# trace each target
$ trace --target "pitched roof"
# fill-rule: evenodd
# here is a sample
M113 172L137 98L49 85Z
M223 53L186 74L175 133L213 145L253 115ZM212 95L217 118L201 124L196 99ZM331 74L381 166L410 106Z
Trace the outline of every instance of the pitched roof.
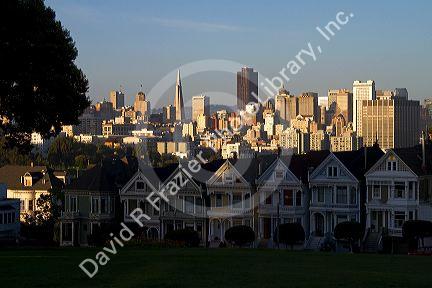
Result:
M364 175L385 153L376 145L375 145L371 147L362 147L361 149L354 151L338 152L334 152L334 154L347 168L358 180L364 180Z
M63 182L59 179L55 177L54 171L45 166L33 166L11 165L6 165L0 168L0 183L5 183L8 189L23 190L48 190L54 187L58 187L59 188L63 187ZM24 186L20 178L27 173L29 173L32 177L33 186Z
M104 158L102 162L88 169L77 178L73 180L70 184L66 186L65 190L95 191L104 192L117 192L120 187L126 183L131 176L126 163L115 157L111 158Z
M311 151L305 154L296 154L288 156L282 156L281 158L295 176L304 183L306 184L308 180L308 173L314 170L327 157L331 153L327 150L320 151Z
M405 164L408 165L411 170L419 176L428 174L428 175L432 174L432 145L425 145L425 150L426 160L425 162L426 166L422 168L422 146L418 145L413 147L405 148L398 148L392 150L398 155Z

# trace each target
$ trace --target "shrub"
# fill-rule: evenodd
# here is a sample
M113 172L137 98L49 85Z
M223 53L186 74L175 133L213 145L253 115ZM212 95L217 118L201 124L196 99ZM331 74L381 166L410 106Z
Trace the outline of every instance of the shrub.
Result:
M363 234L363 230L360 223L353 221L346 221L340 223L336 225L334 232L334 237L338 240L344 240L349 242L351 252L355 251L354 250L354 246L355 242L360 240Z
M200 240L198 232L190 229L180 229L178 230L174 230L167 233L166 232L165 239L168 240L178 242L187 247L196 247L200 244Z
M299 223L284 223L286 224L282 224L277 227L274 236L274 241L277 242L282 243L286 245L290 245L292 250L294 245L297 244L303 244L303 243L305 239L305 233L303 228L301 224Z
M432 236L432 222L423 220L409 220L405 222L404 223L402 229L403 237L409 242L410 250L417 250L418 246L418 241L420 238L424 247L424 238Z
M250 243L254 241L255 239L255 234L252 228L248 226L242 225L238 225L240 226L234 226L228 229L225 233L225 238L231 245L235 245L240 247Z

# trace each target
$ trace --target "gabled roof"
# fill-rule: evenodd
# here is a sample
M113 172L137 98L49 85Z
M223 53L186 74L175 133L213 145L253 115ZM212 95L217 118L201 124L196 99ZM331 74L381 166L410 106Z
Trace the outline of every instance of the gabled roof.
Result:
M359 180L346 166L334 153L330 153L318 167L311 173L310 177L316 179L315 177L319 176L320 172L321 171L331 163L335 163L336 162L338 166L339 166L348 173L348 176L358 183Z
M413 147L405 148L399 148L393 149L394 153L407 165L408 165L411 170L419 176L424 175L432 175L432 145L425 145L425 150L426 160L425 162L426 166L422 168L422 146L418 145Z
M323 150L321 151L311 151L305 154L296 154L289 156L282 156L281 158L288 167L293 174L301 181L305 184L307 184L308 178L308 172L310 172L317 168L324 159L331 153L327 150Z
M348 168L348 169L359 181L363 180L366 173L385 153L376 145L370 147L363 147L360 149L355 151L337 152L332 153Z

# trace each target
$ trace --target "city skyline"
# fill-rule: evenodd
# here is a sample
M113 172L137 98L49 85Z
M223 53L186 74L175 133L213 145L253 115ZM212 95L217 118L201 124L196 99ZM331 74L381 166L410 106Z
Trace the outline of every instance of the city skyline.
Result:
M285 83L286 89L297 95L304 91L314 91L325 97L327 89L349 88L355 79L374 79L382 90L397 87L407 87L412 99L421 100L430 96L428 89L428 68L432 63L427 54L432 44L429 30L430 21L425 13L431 9L429 2L417 2L417 6L405 7L398 3L374 3L370 5L347 2L338 5L315 3L319 10L310 3L303 4L293 3L251 4L248 10L252 16L259 11L269 11L273 15L259 24L250 22L240 13L241 3L230 4L230 13L217 13L224 5L214 6L208 2L200 9L186 3L181 9L180 18L174 13L172 5L161 3L116 4L108 1L102 7L96 3L47 1L47 5L52 6L65 27L69 29L79 49L78 64L86 73L90 82L89 96L94 103L108 97L109 90L117 90L122 86L126 96L126 104L131 105L135 94L140 90L141 84L146 95L158 81L170 72L189 62L206 59L222 59L233 60L242 65L246 65L269 77L274 77L288 59L293 58L305 43L322 38L315 28L332 20L338 11L352 12L356 17L329 42L323 44L323 53L317 61L309 64L289 83ZM235 76L213 72L185 77L183 90L185 106L189 106L192 96L206 94L212 99L212 103L227 103L234 107L236 90ZM173 89L168 89L158 107L172 102ZM285 15L289 15L291 25L286 25ZM405 15L416 15L416 21L412 21ZM208 11L216 12L211 18ZM101 48L105 53L97 53ZM148 99L154 102L151 94ZM173 78L172 88L176 85ZM307 12L308 17L301 16Z

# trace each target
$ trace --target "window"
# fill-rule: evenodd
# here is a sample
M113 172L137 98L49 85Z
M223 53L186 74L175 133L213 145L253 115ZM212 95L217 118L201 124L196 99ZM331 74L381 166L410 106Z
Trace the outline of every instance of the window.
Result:
M411 199L415 199L416 197L416 182L410 181L409 184L409 191L408 198Z
M91 212L94 213L99 213L99 198L92 198L91 208Z
M394 218L394 227L397 228L402 228L403 224L405 220L405 212L397 212L396 210Z
M405 183L403 182L395 182L394 191L394 197L397 198L405 198Z
M284 178L284 172L282 171L275 171L275 178L276 180L280 180Z
M325 201L325 190L322 188L318 188L317 193L317 202L322 203Z
M293 206L293 191L291 190L284 190L283 194L284 196L284 206Z
M242 195L239 193L235 193L237 194L233 194L232 201L233 208L242 208Z
M110 197L109 200L110 204L108 205L110 205L109 210L110 208L110 213L114 213L115 211L115 199L112 197Z
M297 191L296 194L296 206L302 206L302 195L301 191Z
M137 181L136 184L136 190L144 190L145 188L144 182L142 181Z
M215 197L216 199L215 207L222 207L223 203L222 205L222 194L220 193L216 193Z
M272 194L270 194L270 196L269 194L265 200L265 204L270 205L272 204Z
M233 175L226 173L224 175L224 182L228 184L233 183L233 177L234 179Z
M337 177L338 175L338 170L336 166L331 166L327 167L327 176L330 177Z
M350 204L357 204L357 197L356 188L352 187L350 193Z
M372 195L372 199L381 199L381 186L379 185L373 185L372 188L373 188Z
M203 209L202 204L203 206L202 198L200 197L196 197L195 199L195 203L196 209L199 209L197 210L202 211L202 207Z
M28 209L29 211L33 211L34 210L34 206L33 202L34 204L33 200L28 200Z
M101 205L100 209L101 211L99 212L103 213L107 213L108 209L107 208L107 199L105 198L101 198L101 202L99 203L101 203L100 207Z
M387 161L387 171L397 171L397 161L395 160L391 160Z
M244 207L245 209L249 209L251 207L250 198L250 193L246 193L245 196L245 200Z
M70 211L75 212L77 211L77 197L70 197Z
M338 186L336 189L336 203L339 204L346 204L348 203L347 194L347 187L342 186Z
M192 196L185 196L184 198L185 208L185 212L191 214L195 213L194 212L194 197Z
M20 202L20 210L23 211L25 210L25 202L26 201L22 200Z

